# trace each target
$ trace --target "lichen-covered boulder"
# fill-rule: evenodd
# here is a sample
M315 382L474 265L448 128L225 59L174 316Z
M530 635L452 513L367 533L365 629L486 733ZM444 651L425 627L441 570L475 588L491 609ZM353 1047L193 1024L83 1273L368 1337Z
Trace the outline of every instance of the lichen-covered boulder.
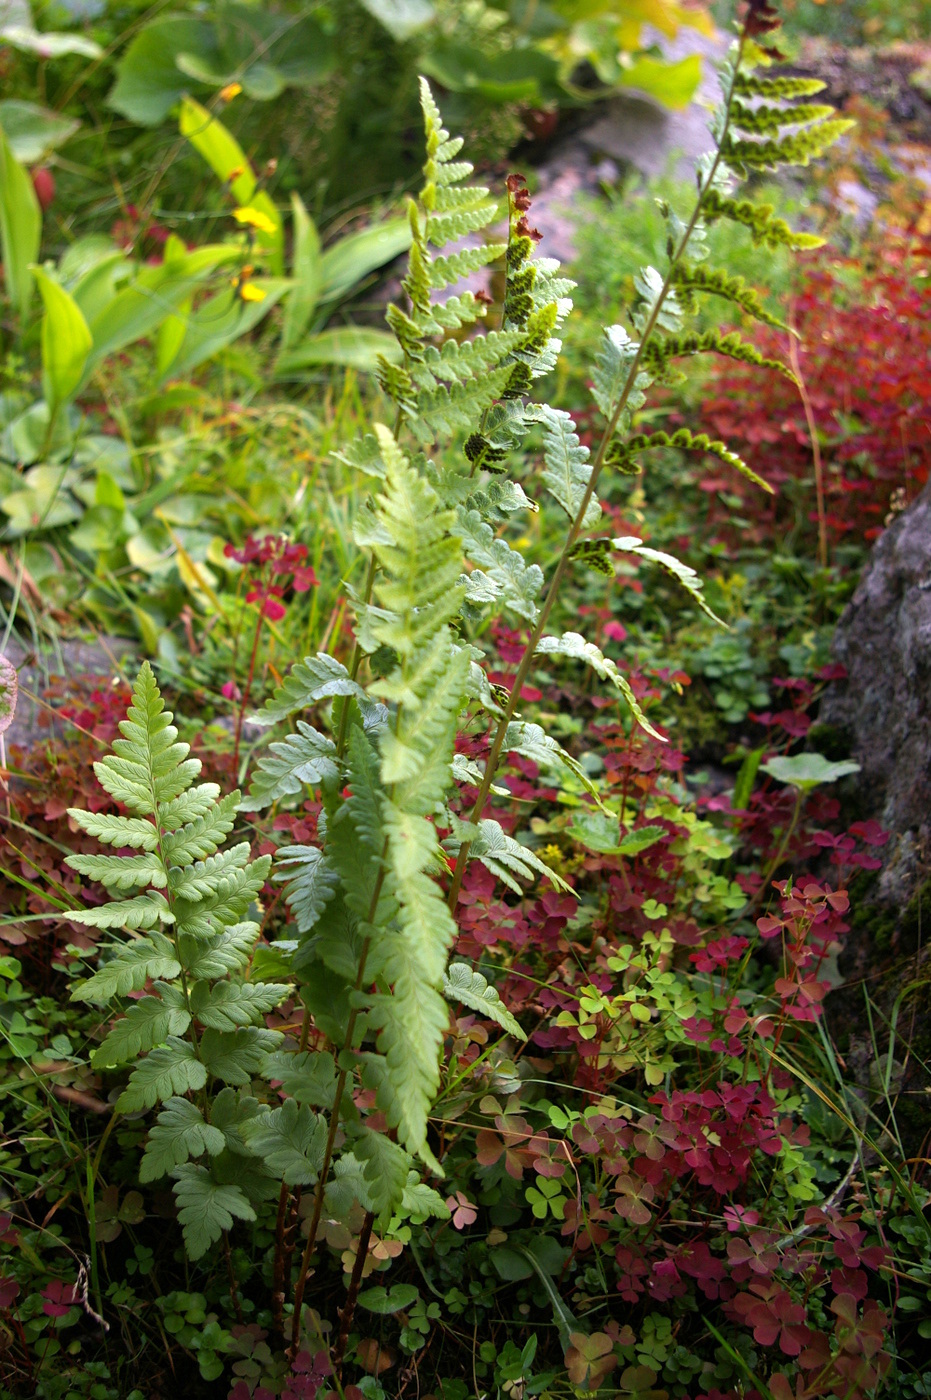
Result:
M847 680L833 683L823 700L818 722L844 731L852 756L860 763L859 793L863 814L877 818L891 833L875 893L880 903L902 913L931 870L931 483L913 503L894 520L879 539L856 590L836 629L833 655L847 669Z

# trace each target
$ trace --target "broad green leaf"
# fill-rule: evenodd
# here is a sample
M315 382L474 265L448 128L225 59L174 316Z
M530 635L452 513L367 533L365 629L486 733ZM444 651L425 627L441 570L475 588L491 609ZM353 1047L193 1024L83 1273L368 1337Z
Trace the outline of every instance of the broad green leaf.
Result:
M242 252L233 245L206 245L187 254L184 258L158 265L139 268L129 283L123 287L88 320L94 344L88 362L88 373L109 355L140 339L152 334L167 316L173 314L216 269L239 259Z
M108 97L108 104L131 122L145 126L154 126L166 118L172 108L190 90L191 84L176 65L176 56L182 52L216 54L216 34L209 20L196 18L189 14L172 13L158 17L136 34L118 62L117 80Z
M81 382L92 343L91 334L83 315L73 298L47 273L38 266L33 270L45 308L41 332L41 344L44 394L52 412L71 398Z
M806 793L822 784L835 782L844 777L860 772L860 765L852 761L831 762L819 753L803 753L790 757L778 756L761 765L761 770L780 781L795 787Z
M145 1183L157 1180L185 1162L206 1152L215 1157L226 1147L226 1137L219 1128L206 1123L199 1108L185 1098L175 1097L169 1100L158 1116L156 1125L150 1130L147 1145L139 1170L140 1182Z
M79 129L79 122L31 102L17 99L0 100L0 127L6 137L9 148L16 160L28 166L41 162L48 153L62 145Z
M203 1088L207 1079L207 1071L204 1065L196 1056L192 1044L172 1035L165 1045L153 1049L132 1071L128 1084L117 1102L117 1110L123 1114L151 1107L158 1101L166 1101L175 1095L182 1096L191 1091Z
M412 236L410 225L406 218L386 221L342 238L323 252L320 271L321 279L320 301L326 303L341 300L365 277L408 250L411 246Z
M215 173L222 184L228 186L235 201L240 205L248 205L256 189L256 181L250 162L238 142L218 118L189 96L185 96L180 103L179 116L179 130Z
M175 378L184 376L251 331L286 294L293 285L289 279L255 277L247 284L263 294L260 301L244 301L234 288L228 286L202 303L186 319L184 333L175 355L163 372L163 378L169 375Z
M359 0L364 8L381 23L395 41L402 44L414 34L435 20L435 9L430 0Z
M701 59L699 55L693 54L675 62L659 60L646 55L639 56L628 66L619 66L614 82L619 86L634 89L654 99L662 105L675 110L683 110L692 102L701 81Z
M295 192L291 195L293 245L291 271L293 286L286 303L282 327L281 344L284 351L294 347L304 334L318 303L322 280L321 246L318 230L299 195Z
M290 1186L307 1186L316 1183L323 1161L328 1128L327 1118L313 1112L307 1104L299 1105L293 1100L287 1100L279 1107L255 1116L241 1127L241 1133L249 1147L263 1162L271 1174L282 1179Z
M392 363L402 363L403 352L393 334L373 328L353 326L341 326L322 331L280 355L275 364L276 372L282 374L294 373L317 366L338 365L355 368L361 371L373 373L377 371L380 356Z
M0 129L0 246L6 290L14 311L23 317L28 308L33 275L31 269L39 255L42 215L31 178L24 167L14 156L4 133Z
M240 1219L250 1221L255 1219L255 1212L241 1188L233 1184L222 1184L216 1181L207 1168L189 1162L175 1168L171 1173L175 1178L174 1192L179 1206L178 1218L182 1226L186 1252L192 1261L200 1259L221 1237L224 1231L232 1228L234 1216Z

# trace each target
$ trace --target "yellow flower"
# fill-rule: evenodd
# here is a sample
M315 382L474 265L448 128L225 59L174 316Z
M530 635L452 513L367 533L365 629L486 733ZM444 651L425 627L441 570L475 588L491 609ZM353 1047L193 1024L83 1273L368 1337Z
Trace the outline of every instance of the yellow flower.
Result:
M237 82L232 82L221 89L219 95L220 99L224 102L229 102L242 92L242 85Z
M266 297L268 293L251 282L244 282L239 288L239 294L242 300L248 302L262 302Z
M251 206L235 208L232 215L239 224L252 227L261 232L268 234L275 234L276 226L273 220L265 213Z

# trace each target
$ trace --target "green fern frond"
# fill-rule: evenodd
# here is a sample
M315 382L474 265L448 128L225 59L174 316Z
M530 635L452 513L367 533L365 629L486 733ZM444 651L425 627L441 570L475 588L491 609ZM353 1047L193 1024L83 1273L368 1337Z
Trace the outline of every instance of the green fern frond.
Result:
M672 271L672 281L682 296L683 303L687 309L691 309L690 303L695 293L712 294L728 300L759 322L781 330L788 330L785 322L769 312L761 300L758 292L747 284L741 276L733 276L722 270L693 265L680 261Z
M629 683L611 659L606 657L595 644L588 642L580 633L566 632L559 637L543 635L537 645L536 655L555 655L582 661L589 666L603 679L611 683L621 693L637 723L656 739L665 742L661 736L648 721L634 695Z
M791 369L782 362L762 355L751 342L745 340L735 331L724 334L718 330L711 330L701 333L693 332L651 341L644 351L644 361L650 370L658 377L664 374L673 360L683 357L712 353L721 355L740 362L777 371L795 383L795 376Z
M545 878L558 890L571 893L572 888L531 850L503 831L499 823L492 819L483 819L474 824L465 823L454 817L452 835L444 844L455 854L464 840L469 842L469 858L478 860L517 895L524 895L524 888L521 881L532 883L539 877Z
M819 157L855 124L850 118L832 118L775 140L745 140L729 134L724 138L721 147L723 157L736 174L744 176L753 171L775 170L784 166L806 166Z
M500 995L481 973L462 963L451 963L444 978L444 993L449 1002L459 1002L501 1026L505 1031L523 1041L527 1039L526 1034L502 1001Z
M337 697L365 695L362 687L352 680L343 663L324 653L318 653L294 665L282 683L251 722L265 726L279 722L292 714L325 700ZM377 441L373 435L366 435L366 445L372 457L378 457ZM350 464L358 467L360 461L353 459ZM383 463L379 475L384 473Z
M636 434L631 436L622 444L618 444L618 450L630 454L649 449L662 448L675 448L707 452L715 456L769 494L773 494L773 487L750 468L741 457L730 450L723 441L709 438L707 434L693 434L689 429L678 429L672 435L660 430L650 434Z
M65 864L78 873L105 885L109 889L126 890L149 884L162 888L168 883L163 864L154 852L133 857L84 854L74 854L66 857Z
M78 829L83 830L105 844L129 847L155 852L159 843L159 834L157 828L143 817L131 818L103 813L93 813L70 807L68 816Z
M491 526L483 521L476 510L460 510L457 515L457 526L466 556L473 564L487 573L498 587L500 603L533 624L538 614L538 600L544 581L543 571L535 564L528 565L520 551L511 548L504 539L496 536Z
M568 413L547 407L540 412L540 420L543 426L544 466L541 478L547 490L567 514L570 520L574 520L587 490L592 472L588 448L582 445L574 427L574 422ZM582 528L590 528L601 518L601 505L593 496L589 501L582 519Z
M762 244L774 250L783 247L799 251L810 250L823 246L825 240L818 235L793 230L786 221L775 216L772 204L758 203L749 199L738 199L712 189L704 196L703 213L709 225L722 217L748 228L755 244Z
M735 101L731 107L731 123L743 132L754 135L767 135L781 131L785 126L806 125L821 121L833 114L835 109L829 105L819 104L803 104L792 106L779 106L761 105L751 106Z
M699 607L709 618L725 629L728 625L714 613L703 594L703 582L695 570L673 556L663 551L659 551L645 545L637 536L615 538L612 542L613 549L625 553L630 553L659 565L689 594Z
M763 98L788 100L813 96L825 90L827 85L824 81L817 79L784 76L780 77L761 77L753 73L739 72L733 79L734 92L741 96L758 96Z
M618 406L640 348L639 344L631 339L624 327L614 324L604 329L602 341L593 366L592 394L598 407L605 418L611 421ZM617 426L619 432L624 432L628 428L632 416L646 401L645 389L650 385L647 374L639 374L627 401L623 415Z

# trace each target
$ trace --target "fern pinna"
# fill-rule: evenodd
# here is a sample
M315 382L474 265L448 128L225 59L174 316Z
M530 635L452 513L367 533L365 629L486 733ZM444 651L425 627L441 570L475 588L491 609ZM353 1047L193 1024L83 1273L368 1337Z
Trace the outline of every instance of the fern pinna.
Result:
M364 1240L379 1222L444 1214L446 1206L419 1176L443 1171L429 1128L451 1003L468 1006L516 1038L524 1034L484 976L462 963L447 966L466 861L479 860L512 890L538 878L561 883L536 854L509 835L486 809L501 759L515 752L547 768L567 766L597 801L584 769L541 727L518 716L518 699L533 667L569 663L587 666L625 701L634 722L650 727L618 666L578 631L547 630L568 570L587 565L613 579L616 557L632 553L669 572L707 613L700 579L687 565L630 537L603 536L597 488L607 472L636 474L653 448L711 455L769 489L727 445L698 432L644 433L636 422L651 386L670 382L688 356L713 353L775 368L738 332L692 332L686 325L700 298L712 297L770 325L776 320L739 276L708 266L707 225L728 218L768 246L806 247L816 243L736 191L739 178L760 169L808 162L847 125L808 101L820 84L768 75L769 7L754 3L723 70L714 152L699 165L696 201L685 218L669 207L666 266L641 270L627 326L608 326L590 374L603 425L596 447L584 446L568 413L531 399L531 389L557 361L571 288L553 260L537 257L526 183L516 174L507 180L508 240L444 251L495 222L499 204L475 185L424 81L421 92L428 150L422 189L410 206L412 237L405 306L388 310L403 362L382 364L379 379L395 421L342 448L339 460L371 481L372 495L354 523L355 542L368 559L365 587L350 595L357 621L349 664L322 653L299 662L257 719L267 725L295 723L260 756L248 802L254 808L320 796L319 844L280 848L274 868L290 912L289 938L272 948L287 984L247 980L257 925L244 921L267 871L242 845L220 852L239 800L193 782L194 772L144 667L117 754L97 767L103 784L133 815L114 819L74 814L87 831L140 855L72 858L75 867L117 891L143 891L73 917L135 934L110 952L80 995L102 1001L153 986L119 1018L96 1056L99 1066L136 1062L119 1106L134 1110L163 1104L149 1138L142 1175L173 1174L188 1251L197 1258L236 1215L248 1220L268 1196L278 1195L274 1297L278 1327L291 1286L295 1188L313 1187L306 1241L293 1289L292 1347L299 1342L304 1291L321 1221L364 1208ZM531 633L510 694L489 682L477 640L496 611L515 615ZM565 542L549 578L522 554L510 521L554 501L566 524ZM500 260L506 273L500 329L477 333L487 308L480 295L454 289L459 278ZM295 990L304 1008L301 1041L283 1043L262 1024L265 1013ZM458 729L489 729L488 760L482 765L453 752ZM468 821L449 809L458 782L479 789ZM341 1335L345 1335L366 1252L360 1238ZM272 1109L256 1085L263 1075L285 1099ZM377 1127L357 1105L359 1088L374 1096Z

